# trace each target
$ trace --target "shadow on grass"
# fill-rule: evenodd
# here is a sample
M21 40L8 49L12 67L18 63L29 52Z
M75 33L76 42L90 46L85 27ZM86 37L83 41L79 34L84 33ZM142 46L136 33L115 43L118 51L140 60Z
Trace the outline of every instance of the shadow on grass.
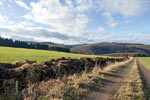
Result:
M102 75L112 77L119 77L121 76L114 73L102 72L100 72L99 75Z
M98 77L99 78L96 78L92 80L93 82L88 84L86 83L81 83L79 84L79 88L87 89L91 91L100 91L100 87L104 86L105 85L115 83L113 81L102 78Z

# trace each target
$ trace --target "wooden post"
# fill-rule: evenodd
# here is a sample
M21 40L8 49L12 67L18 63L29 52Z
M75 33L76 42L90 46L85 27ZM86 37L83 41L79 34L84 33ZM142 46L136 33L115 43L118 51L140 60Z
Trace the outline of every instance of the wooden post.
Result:
M16 91L16 95L18 95L18 81L16 81L16 87L15 85Z

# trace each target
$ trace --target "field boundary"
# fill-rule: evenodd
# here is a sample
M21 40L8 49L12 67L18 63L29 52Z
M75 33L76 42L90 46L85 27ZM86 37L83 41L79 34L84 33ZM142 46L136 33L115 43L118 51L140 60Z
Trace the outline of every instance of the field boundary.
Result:
M75 74L71 76L67 77L64 77L63 80L55 80L57 81L51 80L47 80L49 81L39 83L38 85L34 84L30 85L29 86L25 91L29 91L24 93L29 93L28 95L25 96L28 98L33 98L36 92L30 93L31 88L32 89L34 89L31 91L39 91L38 95L39 94L43 93L48 95L39 95L38 97L43 99L46 100L52 99L59 100L82 100L89 95L93 93L92 92L96 91L102 86L104 81L106 81L108 80L104 78L106 77L100 73L103 72L103 70L98 67L95 67L92 71L88 73L86 72L81 73L79 76L79 74ZM104 71L106 71L111 71L112 69L114 70L120 66L122 66L130 62L133 59L129 58L131 59L119 63L115 63L106 67L111 67ZM48 87L46 86L50 86L47 84L53 84L53 86L52 87ZM49 89L45 91L44 89L47 88L45 87L49 88ZM29 97L29 96L30 95L34 95Z
M53 59L49 61L46 61L40 64L36 63L38 62L26 60L25 62L15 62L11 64L12 63L0 63L0 70L1 74L0 76L2 84L0 84L1 86L0 85L2 91L6 89L6 88L10 91L16 86L14 85L18 80L19 86L18 84L20 92L21 91L24 89L29 88L27 87L31 88L32 85L29 85L30 83L34 85L35 89L39 87L34 84L44 85L38 83L43 83L43 81L56 80L61 80L57 83L61 83L64 84L64 82L60 82L64 79L66 83L70 84L63 78L67 78L73 75L82 76L84 72L85 74L86 75L92 72L95 68L99 68L101 70L105 68L105 67L109 67L111 68L111 65L118 62L119 63L120 61L120 63L124 61L125 62L129 59L127 58L103 58L99 57L95 58L85 58L75 59L62 57L62 58L57 59ZM72 81L76 81L75 77ZM46 89L42 89L41 91L45 90ZM66 91L71 91L69 90L63 90ZM28 95L24 94L25 95L28 97ZM69 84L68 88L70 86ZM60 86L55 86L58 87ZM33 87L32 88L34 91ZM76 90L75 87L74 89ZM108 66L109 64L110 66ZM96 84L95 82L94 84ZM49 88L48 86L47 88ZM20 95L22 95L21 93ZM30 96L30 93L29 94Z
M149 76L150 75L150 70L147 69L145 66L141 63L141 61L139 61L139 59L137 58L137 65L140 72L141 78L144 86L145 86L143 87L144 93L145 93L146 100L150 100L150 84L149 85L147 81L149 81L147 80L148 78L146 76ZM148 73L149 73L149 74ZM148 74L148 75L147 74Z

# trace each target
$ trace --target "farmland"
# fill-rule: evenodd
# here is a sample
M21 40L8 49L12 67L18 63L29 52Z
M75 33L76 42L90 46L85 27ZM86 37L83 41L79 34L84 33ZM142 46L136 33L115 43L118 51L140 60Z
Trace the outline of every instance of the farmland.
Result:
M111 96L113 100L126 100L123 98L127 98L129 100L149 100L149 89L144 87L146 87L149 85L149 71L144 67L140 63L145 66L149 66L149 62L150 58L139 58L139 60L133 57L109 58L105 58L108 56L89 55L77 54L60 52L43 50L28 49L18 48L4 47L0 47L0 68L1 76L0 74L1 81L0 90L1 88L0 99L4 100L16 100L15 98L20 98L20 100L37 100L37 99L52 100L60 98L64 98L61 100L77 100L75 99L81 100L85 97L85 100L91 100L91 98L95 98L92 100L109 100ZM17 93L16 88L17 80L19 83L19 93ZM144 77L147 83L143 83L146 82L140 77ZM101 90L107 91L105 93ZM5 91L6 88L9 92ZM17 95L13 93L16 92ZM23 99L21 98L23 94Z
M140 62L147 68L150 69L150 57L139 57Z
M86 100L90 100L90 98L94 98L94 100L109 100L111 96L113 99L111 100L124 100L124 97L128 98L128 100L137 100L131 97L137 98L140 100L148 98L148 88L146 94L143 90L144 88L141 77L138 60L132 57L128 58L103 58L107 56L98 57L95 55L87 55L67 53L52 51L39 50L29 49L16 48L4 47L0 47L0 62L12 62L14 63L0 63L0 70L1 74L0 77L2 82L1 87L0 99L3 100L11 100L9 99L15 100L15 98L21 98L22 94L24 98L19 100L38 100L36 99L53 100L59 98L64 98L61 100L75 100L77 99L82 100L84 97ZM16 79L19 83L19 92L16 96L14 93L16 90ZM2 92L8 87L9 92ZM103 89L107 93L102 93L104 92L99 90ZM30 61L25 59L34 60L38 62ZM23 61L21 62L14 62L15 61ZM130 89L130 88L137 89L135 90ZM72 58L66 58L70 56ZM81 59L75 59L79 57ZM146 73L143 70L142 73ZM98 92L94 91L98 89ZM32 92L29 91L32 89ZM125 95L127 94L132 96ZM111 81L111 86L110 84Z
M81 99L83 95L88 94L90 90L88 88L92 87L96 85L96 83L98 87L98 85L96 81L93 85L94 80L97 80L97 76L94 76L95 72L93 72L94 70L95 69L100 71L109 65L122 62L128 60L128 58L104 58L100 57L88 58L82 58L78 59L74 58L67 58L61 57L63 58L48 60L50 61L46 61L39 64L34 61L29 61L27 60L23 62L5 63L0 63L0 68L1 76L0 74L1 82L1 86L0 84L1 91L4 91L8 86L9 90L9 93L0 93L0 96L1 100L13 100L9 98L15 98L17 97L14 95L16 80L20 83L19 88L21 92L22 93L17 95L19 96L24 95L24 100L38 100L35 98L45 98L46 95L49 95L49 91L52 91L50 93L55 96L54 97L50 95L47 99L43 99L46 100L53 100L58 97L61 98L66 98L63 100L76 100L77 97L81 95ZM48 90L42 89L41 87L41 89L47 91L45 92L46 94L45 95L29 96L27 95L37 94L33 92L31 93L28 92L28 88L24 88L30 86L30 83L34 83L31 85L33 86L36 84L40 85L42 83L42 85L48 89ZM87 81L81 77L85 78L87 77L88 78L88 82L86 85L90 84L87 89L78 88L80 84L81 86L82 84L81 80L85 80L86 81L82 81L85 82ZM86 76L88 73L92 75L93 76L92 80ZM74 76L77 76L76 79L74 77L73 80L69 81L71 79L68 79ZM61 79L59 80L57 85L55 84L57 79ZM52 86L59 87L57 89L50 87ZM72 94L72 92L76 92L78 94ZM42 92L43 91L37 90L41 94ZM58 93L58 91L62 92L63 93ZM97 75L99 75L99 72L97 72ZM44 80L46 84L43 84ZM38 89L38 87L35 87L35 89ZM51 88L55 90L49 90ZM73 83L69 82L73 81ZM80 77L82 78L78 78L78 77ZM58 89L60 88L61 90Z
M88 55L78 54L66 53L62 52L50 51L42 50L26 49L18 48L4 47L0 47L0 63L4 63L18 61L23 61L27 59L32 60L34 60L40 63L40 62L52 59L54 59L62 57L80 58L81 57L97 57L94 55Z

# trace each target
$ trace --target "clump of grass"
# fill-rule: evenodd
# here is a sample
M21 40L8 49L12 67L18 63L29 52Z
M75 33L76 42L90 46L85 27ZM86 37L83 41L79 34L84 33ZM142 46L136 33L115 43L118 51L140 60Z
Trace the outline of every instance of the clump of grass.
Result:
M35 100L43 100L41 99L48 100L52 99L58 100L62 100L60 99L67 100L80 100L86 96L94 89L98 88L99 84L94 81L98 76L98 72L94 73L95 72L90 73L86 73L84 72L80 75L74 74L74 75L67 77L65 77L61 80L49 80L45 82L42 82L38 84L29 84L28 88L23 91L24 98L28 100L28 99Z
M122 62L117 62L114 64L112 64L106 67L103 71L106 72L112 72L110 71L114 70L118 69L118 67L123 66L124 66L133 60L132 56L130 59ZM117 67L116 67L116 66L117 66Z

